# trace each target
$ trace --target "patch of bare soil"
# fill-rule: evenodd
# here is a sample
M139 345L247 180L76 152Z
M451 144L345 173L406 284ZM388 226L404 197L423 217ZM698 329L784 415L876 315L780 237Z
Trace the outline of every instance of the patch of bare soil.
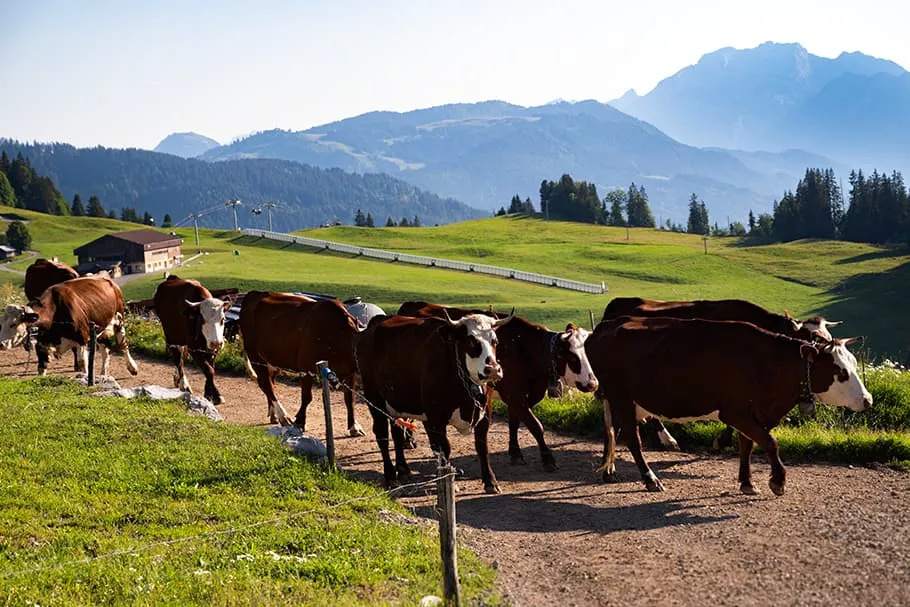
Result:
M471 437L451 432L454 463L465 471L457 498L458 539L498 567L502 588L518 606L657 605L910 605L910 475L882 467L866 468L821 464L788 466L787 494L777 498L767 488L768 465L757 456L753 474L763 494L753 497L740 495L736 481L737 461L730 457L652 451L645 454L668 490L661 494L646 493L628 453L617 464L622 483L605 485L594 471L603 445L597 440L548 432L560 469L554 473L544 473L529 433L520 433L528 466L510 466L507 451L507 426L498 419L490 432L491 459L504 493L484 495ZM381 461L369 428L371 419L365 405L357 405L358 419L367 431L367 437L345 438L345 416L340 394L334 394L333 415L339 466L368 482L381 483ZM266 401L255 382L244 377L221 376L216 380L228 403L219 408L229 423L267 425ZM166 363L141 359L138 379L128 376L121 358L112 359L111 372L125 387L149 383L172 386L172 367ZM417 480L432 478L436 464L421 430L417 449L407 452ZM432 517L433 489L400 499L419 515ZM24 351L0 352L0 374L22 375ZM320 394L314 391L308 419L310 433L323 438L324 426ZM278 387L286 409L294 415L299 404L299 389L288 383ZM71 374L72 357L53 362L52 373ZM189 371L190 384L201 393L202 375L194 369Z

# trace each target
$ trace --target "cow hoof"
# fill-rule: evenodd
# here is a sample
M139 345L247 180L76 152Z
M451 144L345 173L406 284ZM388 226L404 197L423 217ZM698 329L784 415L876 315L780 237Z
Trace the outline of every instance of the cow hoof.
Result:
M759 495L760 493L752 484L751 482L747 483L741 483L740 489L742 494L749 495Z
M408 466L404 465L396 466L397 479L401 480L411 480L411 472Z
M502 491L498 483L493 482L484 483L484 491L488 494L501 494Z
M365 436L365 432L357 422L348 428L348 432L349 436L354 437L360 437Z
M782 496L785 492L785 488L784 484L779 484L771 480L769 482L769 486L774 494L778 496Z
M225 404L225 399L219 394L214 397L213 401L213 404L217 406Z
M661 492L666 491L660 480L655 477L649 479L645 479L645 483L646 487L649 492Z
M547 472L551 473L558 470L558 466L552 457L544 460L542 462L543 469Z
M527 463L523 456L519 453L520 454L511 454L510 461L511 465L526 465Z
M602 482L607 483L616 483L620 482L619 478L615 470L611 471L604 471L602 477Z

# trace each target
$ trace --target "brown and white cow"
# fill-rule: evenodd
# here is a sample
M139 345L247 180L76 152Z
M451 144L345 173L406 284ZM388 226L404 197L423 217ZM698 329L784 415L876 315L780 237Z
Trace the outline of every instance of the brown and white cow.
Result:
M827 341L833 340L828 328L838 326L841 321L829 321L819 315L801 322L787 314L783 315L771 312L756 304L743 300L730 299L724 300L668 301L642 299L637 297L619 297L613 299L605 308L602 320L607 321L623 316L684 318L682 319L700 318L709 320L749 322L763 329L796 338L811 341L817 337ZM654 418L661 444L669 449L680 450L677 442L658 418ZM719 449L731 445L733 429L728 426L714 441L714 448ZM810 406L805 403L800 403L801 407Z
M27 301L37 300L48 287L80 276L76 270L64 263L40 258L26 268L24 284L24 289ZM27 350L32 346L26 339L28 334L27 325L22 319L25 310L24 306L9 305L6 309L0 330L0 350L13 348L24 344ZM81 352L74 350L74 369L78 371L82 360Z
M347 412L348 433L352 436L361 436L365 433L355 420L351 390L354 386L356 367L354 356L354 337L359 333L357 322L338 300L315 300L308 297L276 292L250 291L244 297L239 316L239 326L247 356L248 370L267 397L270 423L290 424L287 413L275 394L274 381L282 370L301 372L301 406L293 423L302 429L306 429L306 410L312 399L311 393L317 362L325 360L341 381Z
M514 315L513 320L497 329L498 344L497 357L503 369L504 377L488 390L490 400L496 395L508 406L509 431L509 452L512 465L525 463L518 440L519 425L523 421L537 442L545 471L555 471L557 466L551 450L545 441L543 427L531 408L541 401L546 393L553 390L560 380L584 392L594 392L599 385L585 354L584 343L590 332L569 323L564 332L555 332ZM407 302L401 306L398 313L414 316L458 319L474 311L420 302ZM488 460L481 464L489 467ZM504 315L487 312L496 316ZM481 440L486 443L486 435ZM491 469L489 475L494 477Z
M452 449L445 429L452 424L461 434L467 434L489 424L483 385L502 379L503 372L496 356L496 329L511 321L511 317L499 320L481 314L471 314L457 320L400 316L376 316L357 339L356 354L364 391L373 420L373 431L383 459L385 481L391 486L411 475L404 454L404 431L398 424L390 424L396 459L394 466L389 453L389 427L391 417L408 417L423 422L432 449L448 460ZM482 465L481 469L485 490L495 492L494 479L487 476L487 471ZM475 439L475 447L482 462L488 456L480 450L485 447Z
M825 403L861 411L872 405L872 397L856 373L856 360L846 347L854 339L812 343L773 333L744 322L695 319L624 317L600 323L584 346L601 385L598 394L602 399L605 417L604 480L615 479L615 427L620 429L649 491L663 491L663 486L643 459L637 421L650 414L676 420L719 419L740 431L740 460L739 479L742 493L756 494L751 478L750 459L754 441L763 446L772 468L769 486L776 495L784 494L786 472L780 460L777 442L770 432L800 398L810 394Z
M50 354L82 347L84 368L87 368L88 349L84 348L90 340L90 327L93 323L98 329L97 344L100 348L102 375L107 375L109 367L109 350L114 349L124 355L128 371L135 376L138 372L136 363L130 355L123 326L124 304L121 289L108 277L95 276L73 279L49 287L39 298L24 308L23 321L37 329L38 375L45 375Z
M160 321L169 353L175 364L174 386L192 392L184 370L184 361L189 354L205 375L204 396L216 405L224 404L224 400L214 383L214 360L224 343L225 313L232 303L213 297L210 291L195 280L184 279L171 275L157 287L153 300L154 310Z

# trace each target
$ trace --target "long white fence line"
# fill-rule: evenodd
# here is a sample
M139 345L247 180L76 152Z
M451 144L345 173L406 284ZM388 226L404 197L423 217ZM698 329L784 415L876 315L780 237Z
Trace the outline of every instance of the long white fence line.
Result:
M396 262L485 274L509 278L521 281L594 294L603 294L608 291L604 283L596 284L583 282L502 267L476 263L401 253L328 241L272 231L246 228L241 231L243 235L263 238L325 250Z

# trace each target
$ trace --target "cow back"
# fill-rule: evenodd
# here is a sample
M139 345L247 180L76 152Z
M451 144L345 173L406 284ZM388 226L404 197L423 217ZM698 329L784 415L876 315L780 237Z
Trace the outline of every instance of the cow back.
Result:
M245 295L239 317L239 325L245 348L251 361L267 363L280 368L298 371L314 371L316 362L326 360L340 378L355 372L353 341L358 332L358 323L338 300L325 300L315 301L311 298L283 293L260 291L250 291Z
M39 259L30 265L26 270L24 284L24 289L27 300L31 301L39 298L48 287L80 276L76 270L64 263L45 259Z
M36 326L45 333L51 342L61 336L87 343L90 324L94 323L100 330L124 314L124 303L121 289L108 277L95 276L72 279L49 287L31 307L40 315Z
M670 301L647 300L635 297L628 298L616 298L606 306L602 320L607 321L623 316L656 317L666 317L682 319L702 319L720 321L736 321L747 322L766 330L790 336L797 336L796 324L786 316L774 313L748 301L734 299L718 300Z
M153 300L153 307L161 325L167 345L188 345L202 348L206 345L201 335L201 330L196 330L199 323L198 317L191 318L187 314L188 306L186 302L197 302L206 300L212 296L211 292L196 280L180 278L171 274L167 279L158 285ZM197 331L199 339L195 339Z

